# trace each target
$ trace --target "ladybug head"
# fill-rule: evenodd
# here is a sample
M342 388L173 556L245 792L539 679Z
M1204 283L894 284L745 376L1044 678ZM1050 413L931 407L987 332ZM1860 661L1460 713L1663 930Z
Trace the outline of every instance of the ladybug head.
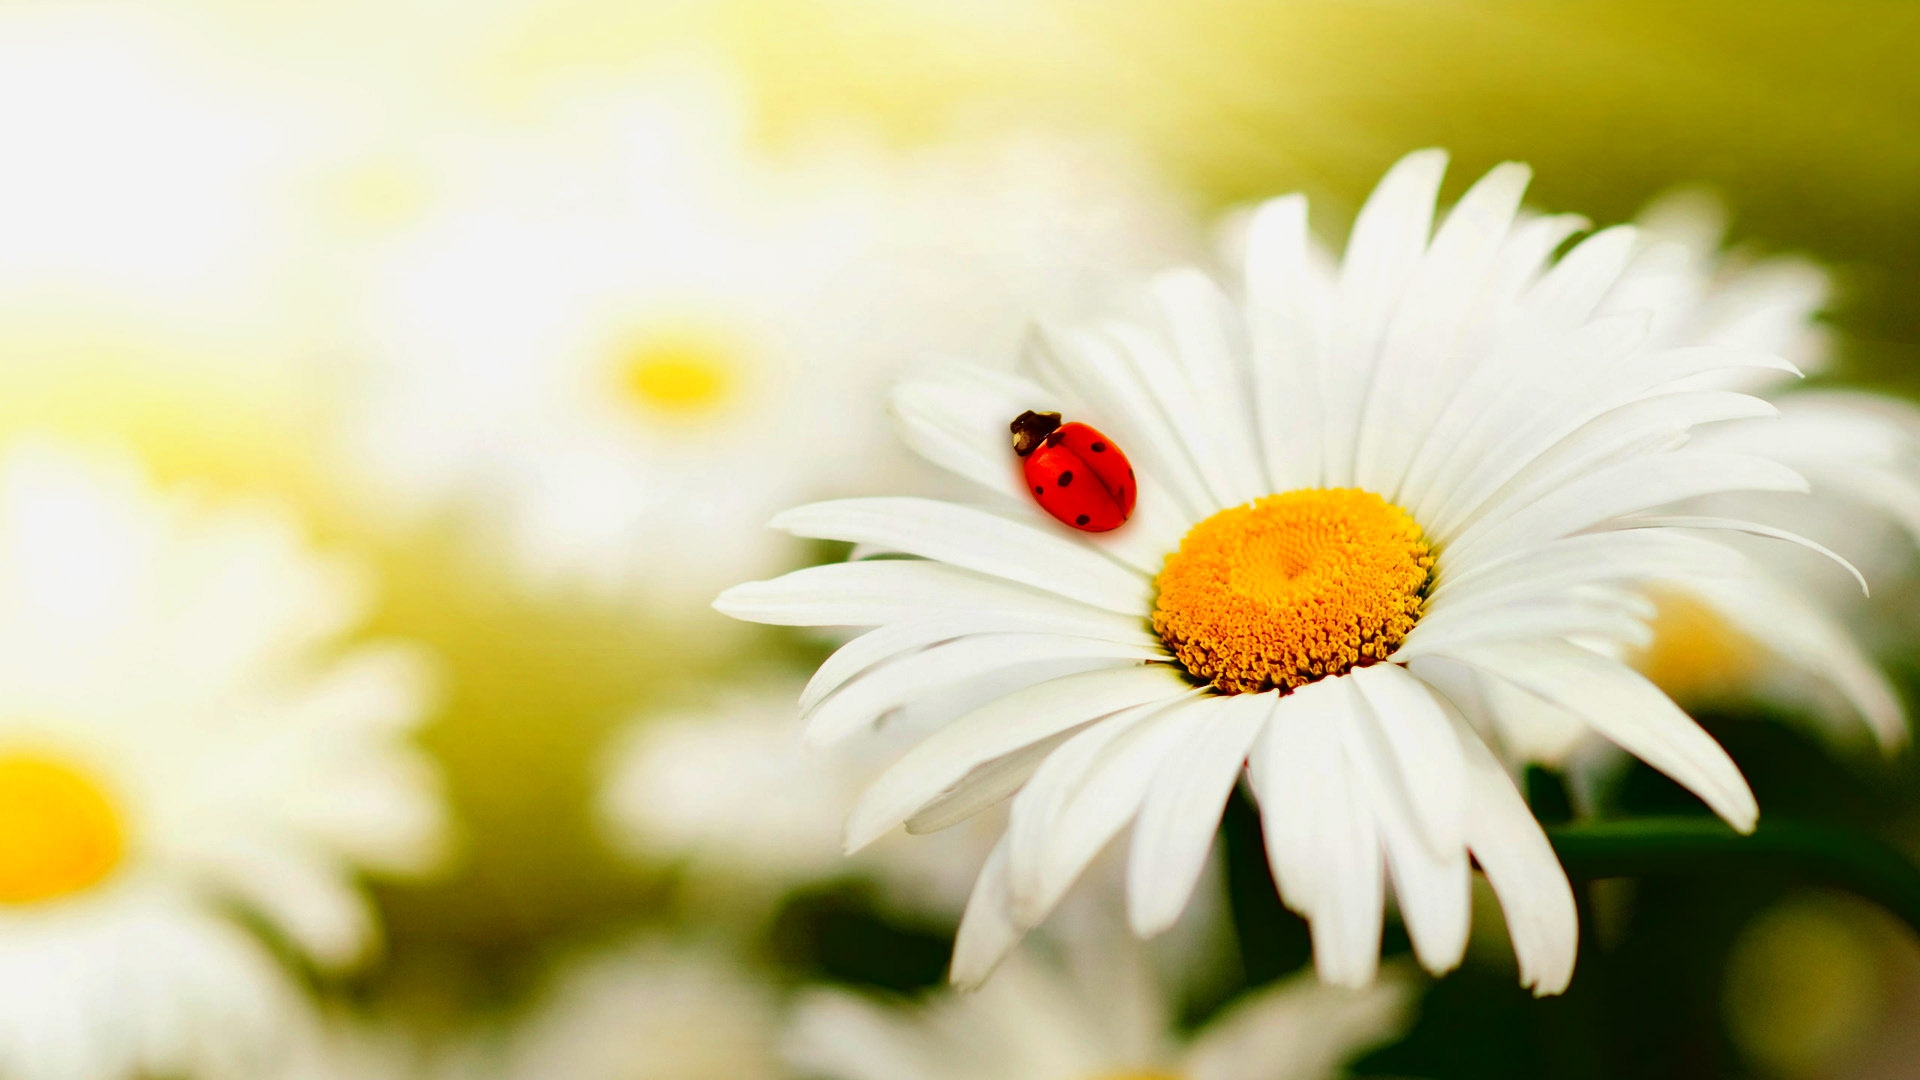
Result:
M1022 413L1009 424L1013 439L1013 447L1017 455L1023 458L1031 454L1046 436L1061 426L1062 416L1057 412L1038 412L1029 410Z

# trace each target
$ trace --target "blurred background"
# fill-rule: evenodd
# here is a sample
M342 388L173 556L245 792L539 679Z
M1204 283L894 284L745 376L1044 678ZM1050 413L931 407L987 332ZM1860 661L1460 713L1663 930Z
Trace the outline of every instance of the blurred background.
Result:
M1307 191L1321 235L1336 240L1381 170L1408 150L1438 144L1454 154L1447 199L1498 160L1533 164L1532 205L1615 223L1680 183L1718 192L1735 246L1814 259L1831 272L1832 380L1920 394L1920 7L1907 3L1110 2L427 0L149 0L139 4L9 2L0 21L0 436L133 460L157 489L279 508L319 549L362 566L375 599L356 635L417 647L437 689L417 736L441 777L451 837L433 873L371 883L384 943L360 966L328 971L290 956L303 992L342 1034L315 1076L736 1077L766 1075L791 993L821 983L910 996L941 984L955 920L984 847L965 828L843 862L833 848L837 818L877 761L807 760L792 743L793 698L829 641L729 624L705 606L721 586L841 553L782 546L759 526L778 508L823 495L938 486L885 431L886 384L945 356L1009 365L1027 318L1094 311L1142 271L1215 257L1223 214L1263 195ZM1565 998L1535 1002L1516 986L1502 933L1477 931L1466 969L1427 990L1411 1033L1354 1064L1357 1075L1441 1077L1895 1077L1920 1075L1920 942L1872 904L1762 872L1586 882L1581 969ZM1708 713L1769 809L1864 829L1920 859L1920 782L1907 760L1852 757L1730 705ZM1223 846L1217 917L1185 939L1180 1023L1202 1025L1223 1002L1306 961L1305 930L1267 894L1248 814L1232 813ZM1874 595L1875 637L1904 691L1917 686L1915 596L1895 582ZM1680 806L1664 780L1633 772L1618 797L1626 810Z

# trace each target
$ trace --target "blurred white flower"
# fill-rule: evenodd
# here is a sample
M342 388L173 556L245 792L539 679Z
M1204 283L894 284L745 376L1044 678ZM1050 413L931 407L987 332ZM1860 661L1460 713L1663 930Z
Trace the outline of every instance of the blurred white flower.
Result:
M530 1014L508 1033L492 1066L469 1067L463 1076L524 1080L765 1080L786 1075L777 1057L778 1016L772 987L750 975L724 954L695 946L643 939L620 948L581 957L560 969Z
M357 127L324 94L286 82L272 68L223 47L201 19L152 5L10 5L0 13L0 135L10 159L0 183L0 330L26 358L57 348L89 345L164 355L169 365L211 365L227 381L248 385L302 370L323 330L304 289L325 233L317 211L330 175L356 155Z
M1246 995L1189 1037L1178 1030L1176 1012L1135 943L1122 936L1065 952L1059 962L1039 959L1031 946L1011 958L992 982L972 994L943 992L916 1007L891 1006L844 991L812 990L798 1002L786 1042L788 1058L806 1075L835 1080L1317 1080L1338 1075L1352 1058L1398 1037L1410 1023L1415 991L1400 970L1361 990L1336 989L1300 975Z
M466 510L534 580L572 580L617 593L639 584L655 602L702 601L730 581L792 563L797 549L763 527L773 512L808 491L853 489L910 467L877 420L883 389L905 364L933 353L1007 350L1032 313L1082 307L1133 271L1181 253L1191 237L1183 208L1117 151L1036 136L891 154L861 140L824 139L773 158L750 149L741 91L712 70L691 69L622 91L571 97L538 127L449 141L442 171L461 181L376 273L364 324L373 370L352 438L364 467L403 510Z
M999 836L1000 824L988 814L931 838L890 837L849 858L841 845L841 823L862 790L921 734L895 724L873 738L835 752L809 751L799 739L801 684L778 682L725 694L707 707L636 720L615 746L601 793L601 813L617 846L631 856L659 863L685 859L693 870L738 884L757 883L772 891L849 876L868 877L884 888L887 899L920 910L956 916L963 907L979 868Z
M153 491L130 462L85 459L41 445L23 445L0 461L0 1073L16 1080L259 1075L262 1057L297 1020L297 998L265 950L222 913L228 904L246 909L317 964L339 968L365 955L375 936L375 918L353 872L422 870L438 852L443 822L430 766L402 741L421 717L427 693L417 656L394 647L339 649L340 638L362 618L365 588L350 567L312 553L289 520L265 509L215 509Z

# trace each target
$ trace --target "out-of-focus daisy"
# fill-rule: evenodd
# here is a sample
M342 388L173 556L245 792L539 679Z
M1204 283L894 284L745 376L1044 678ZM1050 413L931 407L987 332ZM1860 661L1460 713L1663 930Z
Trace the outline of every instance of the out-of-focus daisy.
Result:
M768 1080L786 1075L777 1055L778 1015L772 989L720 953L696 946L645 940L603 953L586 955L561 969L530 1015L509 1032L492 1065L470 1067L464 1075L512 1080Z
M630 856L658 863L685 861L695 873L726 881L737 898L742 883L760 883L771 891L848 876L870 877L886 889L890 899L918 910L957 915L964 905L978 867L998 836L995 824L982 818L925 843L890 836L849 861L840 844L840 825L858 795L915 736L895 731L831 753L808 752L796 735L800 683L779 681L729 693L705 707L636 720L615 746L601 795L601 813L617 846Z
M800 998L786 1041L787 1056L805 1075L835 1080L1312 1080L1338 1075L1351 1059L1402 1034L1411 1018L1414 990L1410 980L1393 976L1365 989L1332 988L1298 976L1246 995L1190 1037L1175 1029L1176 1013L1138 950L1127 946L1072 949L1058 962L1039 959L1030 948L1012 957L994 981L974 994L946 992L915 1008L894 1007L844 991L814 990Z
M1437 972L1456 965L1467 941L1470 856L1505 907L1523 982L1544 994L1567 985L1577 945L1572 893L1544 835L1487 743L1503 738L1507 698L1547 701L1682 783L1738 829L1752 829L1758 809L1739 769L1696 723L1612 652L1645 644L1655 581L1761 581L1759 569L1709 532L1766 528L1698 515L1677 522L1658 508L1720 491L1804 491L1805 479L1767 456L1685 446L1693 428L1774 411L1749 394L1689 389L1702 373L1790 365L1745 347L1649 348L1647 315L1599 312L1634 248L1632 229L1607 229L1553 260L1574 220L1515 218L1529 171L1512 163L1493 170L1432 228L1444 156L1428 150L1396 164L1361 211L1337 274L1319 269L1297 195L1262 206L1249 229L1244 302L1236 304L1197 272L1159 279L1160 324L1042 330L1028 356L1038 381L968 368L903 388L894 400L909 444L998 498L990 509L912 498L858 499L803 507L776 518L778 528L906 556L819 567L728 590L716 606L740 618L778 624L875 626L822 665L806 733L820 744L853 734L902 701L939 702L985 675L1027 671L1032 685L961 714L910 751L865 793L845 828L854 851L899 826L934 829L1012 796L1010 828L980 877L956 946L955 979L977 982L1123 826L1133 824L1127 892L1133 930L1152 935L1179 916L1243 765L1261 805L1270 862L1284 900L1312 922L1317 968L1331 982L1362 985L1374 975L1388 874L1420 962ZM1076 532L1038 510L1007 439L1008 422L1027 410L1057 410L1112 435L1139 468L1133 519L1109 534Z
M633 91L576 97L533 132L477 139L448 151L463 185L393 252L368 303L367 342L375 367L357 435L369 471L408 504L478 512L529 575L619 589L639 582L655 600L708 599L721 585L792 562L796 549L756 528L772 510L828 483L838 487L897 469L899 457L882 452L877 404L901 365L929 352L990 349L1012 342L1027 311L1084 307L1091 295L1182 248L1190 236L1178 204L1138 177L1140 169L1098 148L1037 138L893 155L837 141L773 158L751 150L738 90L714 74L676 73Z
M1744 546L1772 571L1767 588L1689 588L1684 582L1662 597L1654 642L1642 660L1646 670L1681 700L1712 701L1763 693L1808 706L1835 737L1858 737L1860 720L1883 749L1905 744L1908 726L1897 694L1828 609L1858 610L1861 590L1844 571L1804 549L1749 542ZM1785 462L1810 479L1813 498L1752 493L1701 500L1698 511L1759 519L1817 540L1843 555L1877 581L1910 571L1920 528L1920 412L1896 399L1861 391L1798 388L1781 372L1750 372L1722 379L1722 386L1763 394L1781 411L1779 419L1730 422L1699 433L1703 448L1761 453ZM1652 338L1661 345L1744 346L1783 355L1809 373L1825 366L1833 345L1817 317L1830 291L1826 273L1814 263L1791 257L1755 258L1721 252L1724 218L1720 204L1702 192L1680 192L1659 200L1641 215L1642 245L1606 305L1619 310L1650 310L1656 315Z
M317 312L307 309L295 284L313 257L317 239L311 212L315 190L337 161L351 158L353 124L324 99L220 48L199 19L152 5L28 5L0 11L0 133L16 160L0 179L0 228L10 237L0 255L0 331L13 340L68 339L83 344L162 338L187 366L219 359L227 379L252 382L291 364L314 347Z
M347 565L314 554L286 518L267 510L215 509L152 491L129 463L86 460L43 446L24 446L0 461L0 989L0 1074L23 1080L157 1076L258 1076L278 1037L295 1025L296 996L260 945L225 915L230 905L245 909L315 963L338 968L364 956L376 933L373 912L354 879L355 870L418 871L435 855L443 823L429 766L402 741L421 716L426 693L417 657L392 647L339 647L364 610L364 585Z

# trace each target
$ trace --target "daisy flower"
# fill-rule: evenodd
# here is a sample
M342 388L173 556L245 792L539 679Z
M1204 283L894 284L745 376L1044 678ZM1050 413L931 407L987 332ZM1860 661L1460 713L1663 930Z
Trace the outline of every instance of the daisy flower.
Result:
M531 133L477 136L449 151L448 176L468 178L392 250L366 304L366 350L374 363L354 439L368 472L406 508L479 512L529 580L581 583L613 595L640 585L653 601L706 600L722 585L795 563L797 548L756 528L771 512L817 491L820 476L889 476L877 406L905 357L936 351L992 351L1015 340L1026 311L1082 307L1097 290L1184 247L1192 235L1178 204L1112 151L1037 136L887 155L858 142L818 143L775 158L750 148L741 89L713 70L673 71L633 90L574 98Z
M561 967L532 1010L492 1054L483 1055L459 1075L504 1080L772 1080L786 1075L777 1055L778 1016L771 988L722 954L700 947L644 939L603 952L586 954Z
M1339 1075L1342 1066L1368 1050L1398 1038L1410 1023L1414 994L1410 979L1392 977L1360 990L1326 987L1305 976L1288 979L1240 998L1190 1037L1179 1032L1176 1013L1137 948L1070 949L1059 962L1039 959L1030 948L1017 953L993 982L974 994L943 993L916 1007L892 1006L845 991L814 989L798 1000L785 1043L788 1058L803 1074L834 1080L1310 1080Z
M390 647L339 645L364 610L361 583L350 567L312 553L287 519L265 510L215 509L152 491L131 465L87 460L31 444L0 461L0 884L0 1074L19 1079L106 1080L160 1075L257 1076L280 1035L297 1024L298 995L261 945L227 916L238 906L318 965L338 969L364 956L375 939L374 912L353 878L356 869L408 872L424 868L438 848L441 812L428 764L402 741L421 716L426 693L416 656Z
M1012 796L1009 829L981 872L956 944L954 979L977 983L1125 825L1133 823L1126 890L1133 931L1151 936L1179 917L1243 767L1258 804L1281 898L1311 922L1317 969L1328 982L1362 986L1374 976L1388 880L1421 963L1438 973L1458 964L1468 936L1470 862L1482 868L1505 911L1524 983L1543 994L1566 987L1576 954L1576 913L1567 877L1497 756L1513 698L1548 702L1678 781L1739 830L1752 829L1758 808L1738 767L1703 729L1615 653L1645 643L1654 581L1750 580L1748 561L1714 535L1769 526L1664 509L1677 501L1732 491L1804 491L1802 476L1763 454L1687 446L1693 428L1772 414L1772 405L1742 392L1694 389L1698 377L1727 370L1792 370L1787 360L1742 346L1649 346L1647 314L1599 311L1635 249L1631 228L1606 229L1554 259L1577 219L1516 217L1529 171L1513 163L1493 169L1433 228L1444 154L1423 150L1392 168L1361 211L1337 271L1316 263L1300 196L1263 205L1250 223L1243 289L1236 300L1195 271L1174 271L1156 281L1157 321L1040 329L1026 356L1033 378L966 368L902 387L893 402L909 446L989 492L988 507L914 498L853 499L802 507L775 518L777 528L899 556L816 567L727 590L715 606L739 618L778 624L875 627L824 662L810 687L806 737L827 744L860 731L904 701L930 702L955 714L868 788L846 822L845 844L856 851L896 828L935 830ZM1041 512L1008 440L1008 423L1027 410L1055 410L1106 433L1137 467L1137 477L1101 482L1137 506L1123 526L1092 535ZM984 674L1030 683L982 704L972 699Z

